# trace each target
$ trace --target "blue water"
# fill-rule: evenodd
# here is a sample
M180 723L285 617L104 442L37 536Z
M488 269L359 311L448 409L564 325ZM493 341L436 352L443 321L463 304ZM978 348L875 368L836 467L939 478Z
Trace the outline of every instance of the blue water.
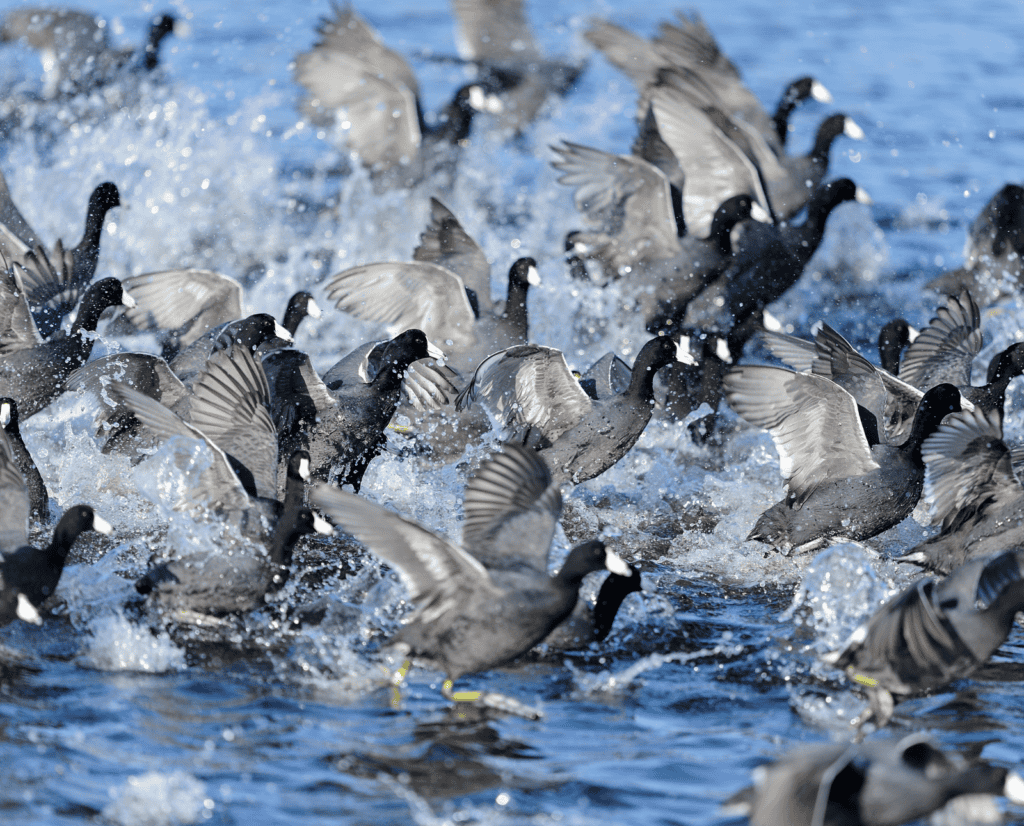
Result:
M282 631L274 606L243 621L210 644L142 626L122 607L151 551L211 541L160 503L177 482L155 461L138 466L102 455L89 434L91 413L85 400L68 399L34 418L25 429L58 506L89 501L116 527L114 541L81 541L58 591L63 607L41 629L17 623L0 630L0 818L12 823L227 824L701 824L723 822L719 804L748 781L751 767L798 744L841 738L864 703L817 660L911 575L885 559L927 533L914 518L863 547L843 545L810 559L784 559L742 542L755 517L782 494L777 459L768 436L741 425L720 450L693 446L682 427L655 421L621 465L569 494L560 548L600 530L644 570L646 593L629 597L610 639L588 651L532 654L514 666L465 679L466 685L503 692L544 710L543 720L459 718L445 707L438 673L414 669L399 708L392 708L377 650L405 610L398 580L350 546L321 541L299 553L295 599L325 599L328 613L320 627ZM34 104L0 147L0 165L23 212L45 239L77 238L88 193L103 179L117 182L125 205L110 216L101 256L101 274L121 276L179 266L208 266L247 281L247 308L280 313L288 294L355 263L408 258L426 220L428 192L375 194L364 174L342 179L330 173L345 160L330 135L300 124L288 62L312 43L314 22L329 4L268 4L259 13L201 0L171 4L189 30L168 41L161 75L117 106L97 95L67 110ZM896 314L926 324L939 299L922 286L943 268L960 263L966 226L992 193L1024 169L1024 18L1020 2L988 2L966 14L958 2L741 2L706 4L700 11L753 90L771 108L788 80L810 72L832 90L835 105L809 104L794 117L791 147L808 147L817 121L835 109L851 115L868 133L865 142L836 141L831 174L851 176L873 196L875 206L845 205L833 214L825 243L797 287L770 309L798 333L821 316L867 349L880 323ZM565 349L582 365L611 349L633 356L645 335L615 290L571 283L560 255L563 233L580 225L568 190L555 182L548 145L562 139L626 153L633 138L634 89L578 36L589 15L600 14L646 35L675 12L671 3L574 2L528 5L543 50L590 60L577 88L511 146L481 121L447 202L502 273L520 253L536 256L545 284L530 297L532 338ZM1024 753L1021 692L1012 667L901 706L896 726L929 732L943 744L1016 766ZM451 18L443 2L358 4L389 44L411 58L430 111L466 79L463 68L426 57L454 53ZM389 455L373 463L363 492L455 538L465 467L439 468ZM381 329L343 316L318 292L326 316L302 328L298 341L321 369ZM1020 301L1008 299L984 312L985 364L992 353L1023 336ZM0 83L13 94L42 88L36 57L15 46L0 48ZM117 42L134 42L159 5L104 2ZM1012 385L1007 433L1020 435L1020 384ZM95 353L155 344L114 340L102 330ZM996 659L1018 664L1024 640L1017 631Z

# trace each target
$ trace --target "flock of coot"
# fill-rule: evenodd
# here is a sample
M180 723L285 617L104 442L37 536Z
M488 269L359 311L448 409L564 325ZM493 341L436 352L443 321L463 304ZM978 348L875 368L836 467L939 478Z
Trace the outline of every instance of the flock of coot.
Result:
M468 675L507 664L545 640L549 650L583 647L608 635L623 599L641 589L639 572L601 535L579 543L553 575L548 566L565 490L603 474L631 450L654 415L712 451L731 437L725 406L773 436L787 490L749 529L763 553L804 554L840 540L867 540L905 520L922 500L940 531L899 558L930 573L887 602L828 659L869 702L846 742L802 749L759 771L756 784L730 800L756 824L895 824L917 819L964 793L1003 794L1024 805L1024 781L1008 770L946 754L921 735L863 737L889 724L899 700L972 675L1003 644L1024 601L1024 489L1017 474L1022 460L1001 432L1007 385L1024 371L1024 345L1014 344L991 360L985 386L970 385L973 361L983 347L981 307L1018 286L1024 249L1024 190L1010 183L994 197L972 228L965 265L938 278L935 318L919 332L898 318L880 330L878 366L824 322L801 338L781 332L766 308L795 285L824 236L829 215L841 202L869 200L850 179L827 179L832 143L864 135L843 113L824 117L808 155L790 155L788 117L803 102L833 100L821 82L806 76L786 86L774 115L764 111L700 18L680 14L648 39L606 21L593 20L584 37L638 89L636 140L619 155L565 140L553 146L552 165L575 199L581 228L565 227L565 266L581 283L615 283L650 338L630 365L612 353L589 367L530 337L529 290L540 283L535 259L521 256L501 278L505 294L492 302L489 258L444 202L478 112L487 111L514 141L557 95L570 95L585 65L544 56L533 41L520 1L455 0L465 59L476 74L436 116L425 113L413 71L354 8L337 6L321 21L314 46L293 61L303 117L335 132L380 191L432 192L429 223L410 259L357 265L310 286L343 313L388 326L398 334L357 348L321 375L293 340L299 324L322 313L309 291L297 292L279 321L267 313L243 314L243 286L218 272L192 268L97 279L106 214L121 205L116 183L102 183L92 194L80 243L47 245L29 226L0 178L0 380L1 622L42 623L78 534L112 527L86 503L55 513L46 485L20 436L19 425L68 392L89 399L102 452L141 462L169 455L189 480L172 507L219 531L220 540L200 553L157 558L135 584L139 623L217 632L226 619L293 596L294 548L307 535L345 532L395 569L415 607L389 645L395 694L416 661L445 673L443 695L452 703L539 718L539 712L510 696L456 688ZM151 71L173 18L156 17L146 45L134 52L114 51L93 15L65 10L22 9L5 15L0 37L40 49L47 75L42 100L59 101ZM358 494L368 467L385 449L442 469L494 428L504 444L466 476L459 543ZM162 353L121 352L90 360L95 330L114 308L107 336L153 335ZM585 576L608 571L594 605L576 599ZM289 605L293 623L316 622L317 611ZM767 351L788 366L753 364Z

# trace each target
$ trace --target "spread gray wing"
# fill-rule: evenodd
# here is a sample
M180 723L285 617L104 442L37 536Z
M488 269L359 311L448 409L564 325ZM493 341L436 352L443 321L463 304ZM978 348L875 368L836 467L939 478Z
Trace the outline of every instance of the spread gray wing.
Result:
M21 275L25 272L19 264L15 263L9 268L0 269L0 356L34 347L42 341L26 299L25 290L21 282Z
M929 504L933 522L944 521L964 508L990 497L994 498L993 506L997 508L1024 495L1024 489L1014 473L1010 451L1003 440L1000 416L996 410L988 413L977 409L951 414L922 445L922 454L926 467L924 489L924 498Z
M179 436L202 441L208 449L211 460L209 466L200 470L193 480L193 484L186 497L174 505L177 509L188 510L199 497L208 508L240 511L248 507L250 500L224 453L215 443L196 428L184 422L170 410L144 394L118 382L110 384L111 395L131 409L141 423L163 441Z
M387 168L408 161L416 156L421 140L417 107L418 86L412 71L404 59L381 42L377 34L350 8L334 7L334 19L322 21L319 30L320 38L311 50L299 55L295 61L295 79L309 92L301 107L308 116L321 121L343 113L347 126L344 131L349 145L367 166Z
M577 209L586 215L589 220L601 225L603 231L636 252L632 257L669 258L680 252L668 179L657 167L641 158L629 155L616 155L567 141L551 148L560 156L551 165L562 172L558 182L575 188L574 199Z
M231 346L212 353L203 373L193 387L189 413L190 422L224 451L239 461L252 473L258 496L266 498L277 498L278 445L276 429L270 413L270 394L267 379L261 366L246 346Z
M468 481L464 497L463 545L490 570L524 565L542 572L547 572L548 554L562 506L561 494L544 461L535 451L513 445L505 445L500 452L490 457Z
M496 597L500 594L483 565L469 554L416 523L406 519L364 498L319 482L310 489L309 499L312 506L321 510L340 528L355 537L376 555L395 568L419 610L417 615L422 621L430 622L447 613L461 608L461 596L468 585L472 590L490 589Z
M457 21L457 42L460 55L466 59L496 64L527 64L539 61L541 57L526 18L523 0L453 0L453 8Z
M421 262L368 263L331 276L326 285L328 297L335 302L338 309L364 319L376 321L402 330L417 329L424 331L430 341L443 342L469 343L475 340L475 317L460 277L443 267Z
M940 307L927 326L907 348L900 369L900 378L922 390L946 382L959 386L970 385L973 360L983 347L983 336L980 326L980 310L968 291L964 290L957 296L949 296L944 306Z
M773 331L763 330L761 334L762 339L773 355L789 367L798 372L810 372L818 352L814 341L810 341L793 336Z
M475 291L480 301L491 302L490 265L484 252L476 242L463 228L453 213L439 201L432 197L430 223L420 237L420 242L413 254L414 260L436 264L458 275L466 286Z
M136 330L176 331L180 348L186 348L209 330L242 317L242 286L234 279L214 271L189 268L141 274L124 279L123 286L136 302L136 307L125 310L124 315Z
M15 459L6 434L0 427L0 506L3 510L3 517L0 521L0 559L4 552L14 551L28 544L28 530L30 510L29 492Z
M501 425L511 442L535 444L552 443L563 433L575 425L590 409L592 402L568 367L561 350L537 345L519 345L492 354L481 363L469 384L456 399L456 409L464 409L476 400L482 401L488 411Z
M708 235L715 212L722 203L735 195L749 194L771 215L770 202L755 164L706 114L680 91L669 87L658 87L651 91L651 105L661 136L676 157L686 176L683 198L685 221L688 232L702 238Z
M856 402L850 394L830 380L814 375L792 372L776 367L747 365L735 368L726 375L724 383L726 397L731 407L749 423L769 430L780 456L780 471L788 483L790 492L798 500L804 499L823 479L844 478L864 474L879 467L872 455L861 424Z

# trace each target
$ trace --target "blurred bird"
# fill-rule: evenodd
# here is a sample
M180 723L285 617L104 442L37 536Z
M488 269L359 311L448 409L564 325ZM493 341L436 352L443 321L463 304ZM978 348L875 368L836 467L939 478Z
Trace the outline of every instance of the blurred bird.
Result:
M45 76L44 98L66 97L88 91L112 82L127 72L151 71L158 66L160 42L174 30L175 18L169 14L158 15L151 22L146 43L138 49L113 49L108 37L110 27L104 19L90 13L67 9L27 7L8 10L0 23L0 40L8 42L22 42L40 52Z

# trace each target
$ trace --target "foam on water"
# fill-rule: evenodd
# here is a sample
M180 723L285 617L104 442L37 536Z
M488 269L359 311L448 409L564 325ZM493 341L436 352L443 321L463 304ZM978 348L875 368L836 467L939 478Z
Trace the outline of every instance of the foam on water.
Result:
M126 783L120 789L112 790L113 801L102 811L105 819L122 826L174 826L200 823L213 816L214 801L207 796L205 784L187 772L179 771L167 774L153 771L142 775L129 777Z
M185 651L176 645L164 631L156 633L131 621L118 612L93 617L88 626L89 639L85 640L78 660L86 666L107 671L131 671L157 673L185 668Z

